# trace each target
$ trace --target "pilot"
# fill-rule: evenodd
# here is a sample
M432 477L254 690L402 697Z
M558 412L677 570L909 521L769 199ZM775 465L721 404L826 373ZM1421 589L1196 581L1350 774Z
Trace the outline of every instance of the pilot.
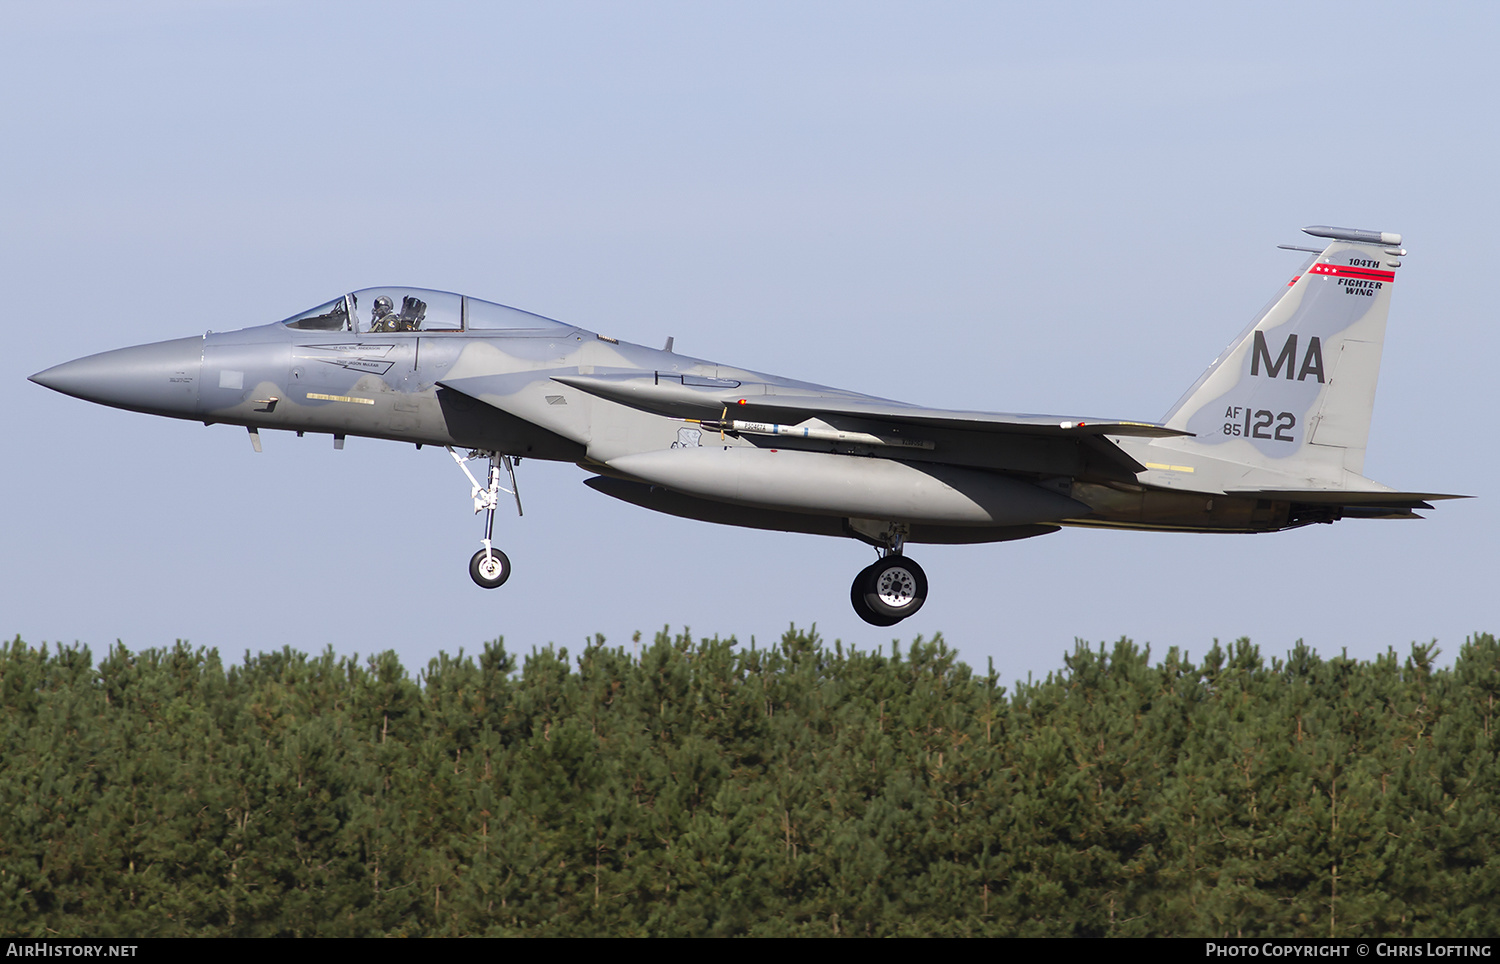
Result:
M399 317L394 312L393 301L389 296L381 295L375 299L373 307L371 332L390 332L398 330Z

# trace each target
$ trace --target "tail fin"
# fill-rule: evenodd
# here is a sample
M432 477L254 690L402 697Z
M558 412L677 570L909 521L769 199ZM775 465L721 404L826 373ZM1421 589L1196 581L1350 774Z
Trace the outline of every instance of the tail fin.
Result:
M1197 438L1174 440L1204 455L1321 484L1344 486L1349 475L1362 473L1392 286L1402 254L1400 234L1316 226L1303 229L1306 233L1331 240L1218 358L1163 419L1167 427L1193 433Z

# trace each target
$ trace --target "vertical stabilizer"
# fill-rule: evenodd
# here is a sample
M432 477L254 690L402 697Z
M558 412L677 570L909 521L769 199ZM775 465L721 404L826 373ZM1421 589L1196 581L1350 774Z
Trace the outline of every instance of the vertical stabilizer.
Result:
M1342 486L1348 477L1362 473L1392 286L1403 252L1399 234L1315 226L1303 230L1332 242L1312 258L1244 332L1214 362L1164 418L1168 427L1194 433L1194 439L1174 440L1172 446L1316 484Z

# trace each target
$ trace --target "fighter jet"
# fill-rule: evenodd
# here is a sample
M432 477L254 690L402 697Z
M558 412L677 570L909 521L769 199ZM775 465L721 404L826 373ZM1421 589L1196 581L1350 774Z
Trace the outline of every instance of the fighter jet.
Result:
M515 465L528 458L574 462L591 475L584 483L600 493L659 512L720 524L844 537L875 547L879 557L853 579L849 597L858 615L873 625L890 626L920 610L929 593L927 577L905 549L911 543L981 543L1026 539L1075 525L1194 532L1266 532L1349 518L1410 518L1448 495L1395 491L1361 476L1392 287L1405 250L1399 234L1318 226L1303 229L1324 247L1283 246L1312 256L1159 422L933 409L730 366L634 344L504 305L439 291L389 287L358 290L271 324L108 351L49 368L30 380L68 395L137 412L246 427L257 452L264 429L332 434L336 449L351 435L445 447L468 478L475 512L484 514L483 539L468 568L474 583L491 590L507 582L512 563L494 543L494 516L504 494L519 498ZM482 482L468 467L476 459L489 463Z

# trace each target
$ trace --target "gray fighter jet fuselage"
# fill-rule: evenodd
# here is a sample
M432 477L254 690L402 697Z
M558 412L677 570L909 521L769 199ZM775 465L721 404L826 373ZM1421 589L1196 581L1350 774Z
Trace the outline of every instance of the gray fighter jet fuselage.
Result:
M365 288L274 324L104 352L41 371L31 380L71 396L144 413L247 427L257 451L264 428L334 435L336 447L351 435L446 447L471 480L475 511L486 513L485 536L469 567L476 584L495 589L509 577L510 561L493 544L493 515L520 458L573 461L592 474L585 484L604 494L668 514L732 525L850 537L877 547L881 557L854 580L850 599L862 619L888 626L918 610L927 596L926 576L904 553L905 543L977 543L1029 538L1069 525L1207 532L1263 532L1349 517L1408 518L1440 495L1394 491L1360 476L1400 237L1350 229L1308 228L1330 241L1305 266L1159 423L931 409L709 362L632 344L513 308L444 292L407 288ZM489 460L487 480L476 479L466 465L475 457Z

